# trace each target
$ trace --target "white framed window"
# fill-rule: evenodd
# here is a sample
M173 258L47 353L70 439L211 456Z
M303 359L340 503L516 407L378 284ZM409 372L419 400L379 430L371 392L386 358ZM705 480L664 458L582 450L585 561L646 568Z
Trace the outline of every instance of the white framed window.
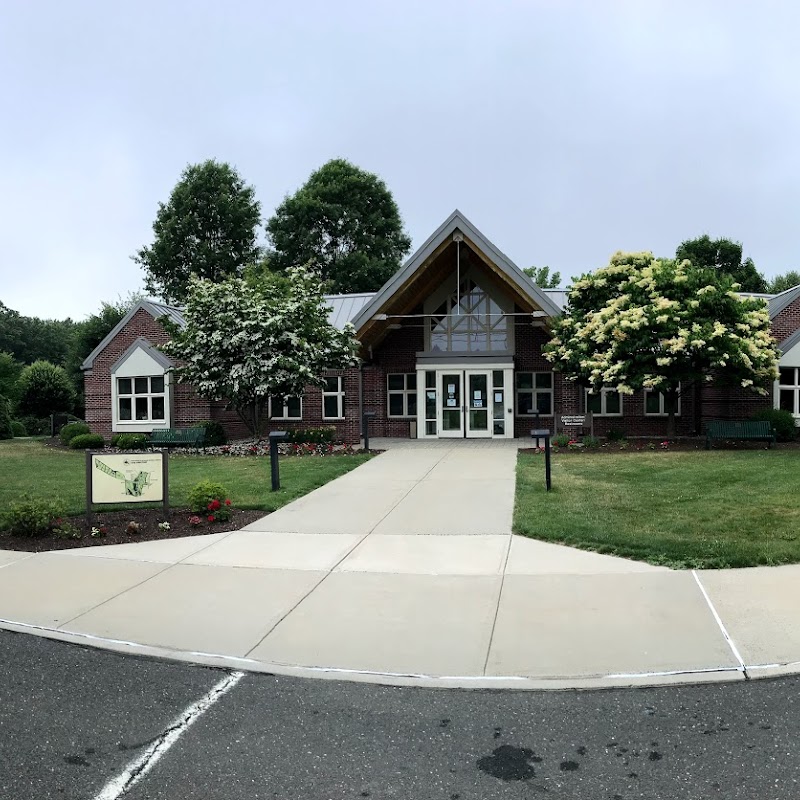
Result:
M670 409L668 400L663 392L659 392L652 389L644 389L644 410L645 416L668 416ZM679 385L675 411L676 416L681 416L681 392Z
M622 416L622 396L616 389L603 388L602 390L593 392L587 389L585 395L585 410L597 416Z
M417 378L416 373L387 374L388 417L417 417Z
M779 371L777 407L791 413L796 417L800 416L800 368L796 367L780 367Z
M553 415L553 372L516 372L517 415L532 415L538 413L544 415Z
M344 403L343 378L340 376L325 378L325 384L322 391L322 415L323 419L340 419L344 418Z
M166 392L165 379L163 375L157 376L121 377L116 378L117 414L117 421L122 424L129 423L164 422L166 418Z
M269 415L271 419L281 420L302 419L302 398L291 396L276 396L269 399Z

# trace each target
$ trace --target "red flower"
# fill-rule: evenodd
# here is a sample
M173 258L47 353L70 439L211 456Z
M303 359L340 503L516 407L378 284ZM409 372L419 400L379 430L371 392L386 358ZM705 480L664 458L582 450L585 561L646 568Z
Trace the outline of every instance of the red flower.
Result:
M228 506L232 505L231 504L231 500L230 499L226 499L225 501L225 505Z
M215 520L215 519L214 515L208 515L207 519L208 519L209 522L214 522Z

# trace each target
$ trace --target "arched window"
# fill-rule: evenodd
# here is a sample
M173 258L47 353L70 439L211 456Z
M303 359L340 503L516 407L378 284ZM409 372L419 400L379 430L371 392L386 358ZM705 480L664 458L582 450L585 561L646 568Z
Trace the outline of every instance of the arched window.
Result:
M430 322L431 351L475 353L482 352L505 351L509 349L507 318L499 305L470 278L462 281L459 293L454 292L433 313Z

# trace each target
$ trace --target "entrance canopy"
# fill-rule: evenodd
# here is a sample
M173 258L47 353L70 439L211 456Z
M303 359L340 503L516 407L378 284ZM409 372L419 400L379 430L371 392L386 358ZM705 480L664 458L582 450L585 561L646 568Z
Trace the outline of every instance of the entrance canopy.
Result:
M459 278L453 284L454 289L465 285L468 297L477 281L484 292L501 294L509 299L509 303L524 313L530 313L545 318L560 315L560 310L544 292L456 209L445 221L365 306L353 320L359 339L364 347L376 345L382 340L390 326L404 317L422 312L422 308L428 298L462 269L466 283Z

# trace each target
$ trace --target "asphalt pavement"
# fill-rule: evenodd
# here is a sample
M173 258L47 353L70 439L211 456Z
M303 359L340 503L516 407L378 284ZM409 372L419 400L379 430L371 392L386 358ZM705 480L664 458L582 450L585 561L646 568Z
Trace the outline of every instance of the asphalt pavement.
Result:
M154 800L406 798L410 800L485 800L489 798L649 798L780 800L800 797L799 704L800 678L790 677L715 684L555 692L403 688L239 673L117 654L0 630L0 796L5 800L118 797Z

